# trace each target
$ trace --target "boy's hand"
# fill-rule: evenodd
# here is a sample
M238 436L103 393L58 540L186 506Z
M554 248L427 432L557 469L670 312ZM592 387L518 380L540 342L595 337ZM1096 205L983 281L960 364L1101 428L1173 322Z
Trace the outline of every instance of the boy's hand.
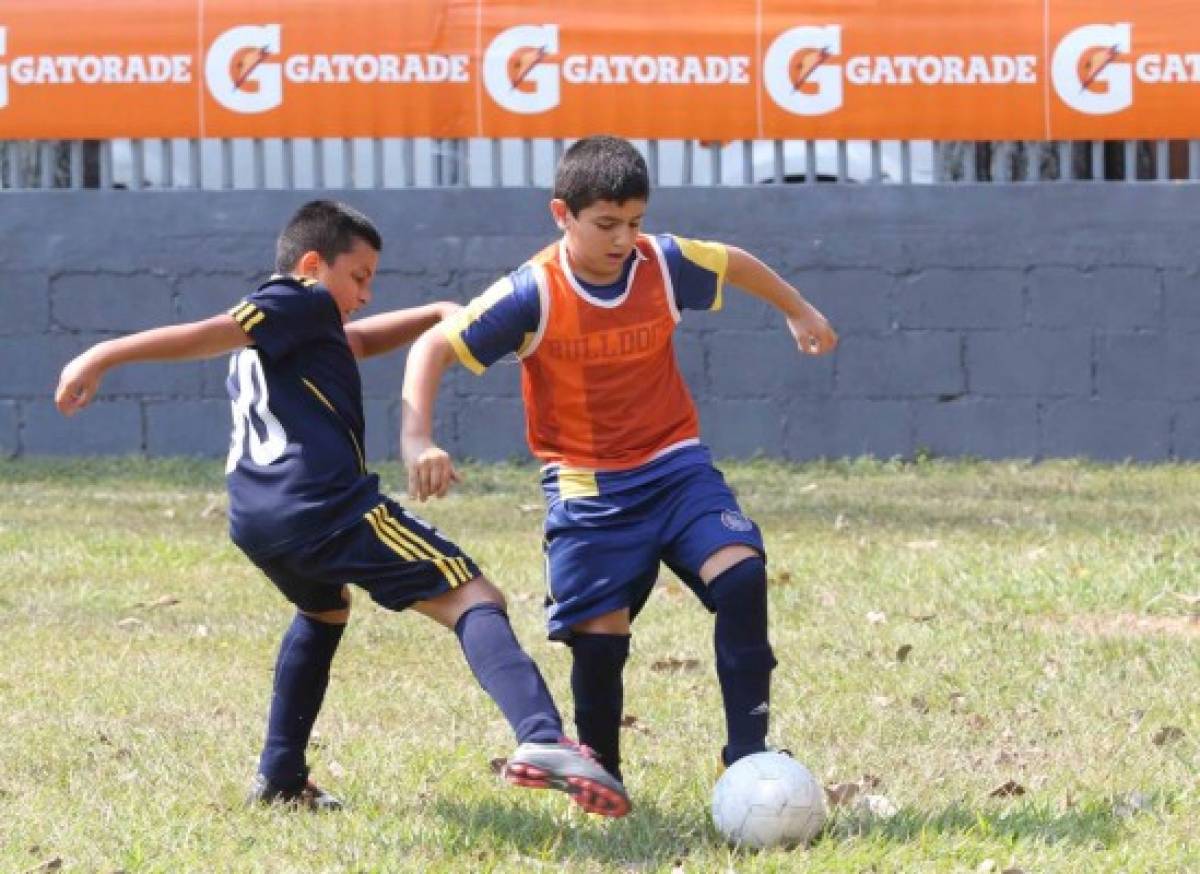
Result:
M837 335L823 315L814 308L808 307L802 315L786 317L787 325L802 353L813 355L822 355L833 351L838 343Z
M408 476L407 492L408 496L422 502L431 497L445 497L453 483L461 482L449 454L431 442L426 441L415 443L404 441L403 454Z
M67 416L71 416L90 403L96 394L104 371L94 360L89 350L73 359L63 368L55 395L55 403L60 412Z

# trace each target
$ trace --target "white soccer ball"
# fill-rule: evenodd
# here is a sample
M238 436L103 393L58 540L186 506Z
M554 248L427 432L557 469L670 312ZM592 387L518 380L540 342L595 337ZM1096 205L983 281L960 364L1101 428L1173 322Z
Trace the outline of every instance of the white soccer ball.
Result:
M806 845L816 836L826 822L827 812L823 788L804 765L787 755L775 752L762 752L741 758L726 770L715 785L712 802L712 815L717 830L732 844L755 848Z

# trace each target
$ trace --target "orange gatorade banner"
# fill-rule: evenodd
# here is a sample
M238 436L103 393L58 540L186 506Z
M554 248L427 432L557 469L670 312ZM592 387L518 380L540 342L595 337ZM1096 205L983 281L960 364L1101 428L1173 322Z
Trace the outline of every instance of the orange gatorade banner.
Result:
M127 0L6 0L0 7L0 139L144 137L572 137L598 131L650 138L1062 139L1200 137L1200 4L1194 0L892 0L660 0L653 4L599 4L589 0Z

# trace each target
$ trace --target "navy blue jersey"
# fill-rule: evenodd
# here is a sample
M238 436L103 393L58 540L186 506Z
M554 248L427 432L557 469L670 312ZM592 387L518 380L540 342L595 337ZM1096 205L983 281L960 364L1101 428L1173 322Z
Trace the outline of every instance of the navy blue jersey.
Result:
M339 311L330 293L313 280L275 276L230 310L254 344L231 355L227 387L233 408L233 433L226 467L231 538L249 555L274 556L316 535L333 532L360 520L379 500L377 476L366 472L363 447L364 421L360 374L345 335Z

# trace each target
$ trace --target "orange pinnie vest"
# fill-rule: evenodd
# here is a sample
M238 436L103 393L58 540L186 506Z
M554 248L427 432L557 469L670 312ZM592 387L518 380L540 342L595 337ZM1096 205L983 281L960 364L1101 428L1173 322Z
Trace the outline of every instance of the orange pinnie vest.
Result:
M698 442L699 425L696 410L676 363L672 338L679 316L666 263L653 238L642 234L635 243L637 254L623 294L610 302L591 297L576 281L568 267L564 244L555 243L530 260L540 292L542 317L538 332L522 355L522 385L526 414L527 438L532 453L544 462L594 470L624 470L637 467L679 446Z

